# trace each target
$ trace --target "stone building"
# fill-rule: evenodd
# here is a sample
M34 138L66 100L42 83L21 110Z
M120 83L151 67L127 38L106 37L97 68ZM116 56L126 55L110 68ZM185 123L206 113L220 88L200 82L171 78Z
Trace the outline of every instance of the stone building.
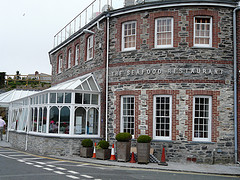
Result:
M233 163L238 161L240 143L239 139L240 119L240 110L238 106L240 99L236 93L240 92L238 73L240 56L239 49L239 43L240 13L238 13L239 3L235 0L187 0L181 1L163 0L146 0L144 1L126 1L122 3L126 6L116 8L114 1L95 12L82 25L81 16L77 17L55 36L55 47L49 52L52 71L53 87L29 97L30 110L29 119L22 131L18 131L17 125L9 127L9 139L16 147L46 154L58 154L63 155L78 154L78 149L82 138L92 138L95 142L102 138L114 143L116 134L120 132L130 132L133 136L132 145L134 146L137 138L144 133L152 137L151 147L154 148L154 154L159 158L163 145L166 150L167 161L178 161L195 160L200 163ZM74 24L79 23L76 18L80 19L80 28L75 28ZM56 129L51 130L52 123L57 125ZM24 137L28 136L27 143Z

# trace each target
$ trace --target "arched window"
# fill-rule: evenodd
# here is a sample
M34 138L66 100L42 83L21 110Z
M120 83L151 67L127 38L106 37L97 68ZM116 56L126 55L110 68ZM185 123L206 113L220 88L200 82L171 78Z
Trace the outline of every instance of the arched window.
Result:
M62 66L63 56L61 54L58 58L58 64L57 73L61 73L62 71Z
M68 51L68 55L67 64L67 68L71 68L71 60L72 52L71 47Z
M45 133L46 133L46 128L47 114L47 109L48 108L44 107L43 114L43 121L42 132Z
M49 120L49 133L58 133L58 129L59 113L59 109L55 106L54 106L50 109Z
M39 114L38 127L38 132L42 132L42 108L39 108Z
M69 108L65 106L65 107L62 108L60 114L60 125L59 134L69 134L70 118L70 112Z
M75 110L74 126L74 134L85 134L86 132L86 110L84 108L80 107Z
M78 65L79 57L79 45L78 43L75 47L75 62L74 60L75 63L73 64Z
M92 134L97 135L98 133L98 110L96 108L92 108L88 110L88 114L87 127L87 134Z
M34 108L34 113L33 126L33 131L36 132L37 132L37 117L38 109L36 108Z

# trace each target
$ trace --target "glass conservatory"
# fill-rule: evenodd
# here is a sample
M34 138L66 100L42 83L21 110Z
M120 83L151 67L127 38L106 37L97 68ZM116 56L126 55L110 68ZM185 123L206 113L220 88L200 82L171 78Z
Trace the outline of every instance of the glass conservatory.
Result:
M70 137L68 136L76 137L74 136L82 137L80 136L99 137L100 135L100 90L92 74L88 74L83 76L64 82L43 91L39 92L34 91L31 95L9 102L9 118L8 131L26 132L30 134L53 136L63 136Z

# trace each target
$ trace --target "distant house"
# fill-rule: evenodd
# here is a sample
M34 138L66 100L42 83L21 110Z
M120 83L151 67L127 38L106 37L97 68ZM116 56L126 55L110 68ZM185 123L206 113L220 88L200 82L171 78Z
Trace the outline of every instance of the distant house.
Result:
M37 71L36 70L35 74L29 74L27 75L27 79L31 79L42 80L44 82L51 82L52 78L51 79L51 75L44 73L40 73Z

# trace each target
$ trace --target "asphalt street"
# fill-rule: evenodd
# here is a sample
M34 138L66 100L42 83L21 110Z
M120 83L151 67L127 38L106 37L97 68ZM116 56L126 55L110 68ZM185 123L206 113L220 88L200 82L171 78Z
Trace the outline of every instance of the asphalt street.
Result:
M237 176L221 175L213 175L197 173L189 173L173 171L154 170L148 169L132 168L113 166L102 165L83 162L79 162L72 160L65 160L54 158L35 155L7 148L0 148L0 180L54 180L77 179L112 180L137 180L135 179L144 180L164 179L171 180L214 180L220 180L237 179Z

